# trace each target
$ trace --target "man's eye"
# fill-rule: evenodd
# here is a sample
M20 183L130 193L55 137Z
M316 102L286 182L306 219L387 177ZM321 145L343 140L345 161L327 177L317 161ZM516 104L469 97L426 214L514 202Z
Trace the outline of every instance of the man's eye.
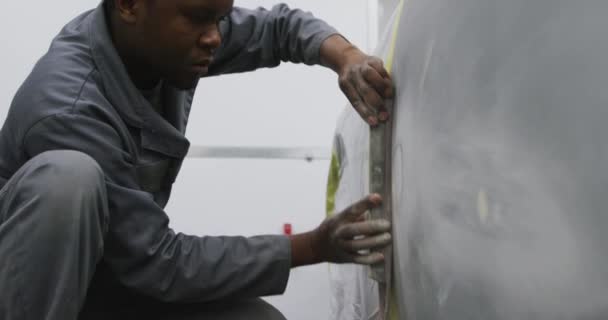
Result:
M196 23L209 23L214 21L214 17L210 15L204 14L192 14L188 15L188 17L190 20Z

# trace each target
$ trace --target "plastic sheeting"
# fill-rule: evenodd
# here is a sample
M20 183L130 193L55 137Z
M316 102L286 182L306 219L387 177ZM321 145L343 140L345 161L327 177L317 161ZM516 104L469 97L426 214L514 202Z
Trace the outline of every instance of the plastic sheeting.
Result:
M369 134L366 125L355 112L349 110L341 115L340 125L334 147L339 164L339 173L340 181L335 197L335 204L336 212L341 211L367 194L368 186L367 182L368 170L367 149L361 146L368 146ZM371 319L371 316L379 311L378 284L369 278L369 269L359 265L330 265L330 284L331 294L329 319L343 320L350 319Z
M393 203L395 270L395 285L401 319L499 320L524 319L608 319L608 196L608 80L608 43L606 39L608 2L599 0L566 1L562 0L408 0L399 25L393 72L398 94L395 107L393 141ZM353 111L347 110L340 119L336 135L340 177L335 202L338 211L367 193L367 157L368 129ZM331 266L333 298L331 319L372 319L378 308L377 284L369 280L367 268L352 266Z

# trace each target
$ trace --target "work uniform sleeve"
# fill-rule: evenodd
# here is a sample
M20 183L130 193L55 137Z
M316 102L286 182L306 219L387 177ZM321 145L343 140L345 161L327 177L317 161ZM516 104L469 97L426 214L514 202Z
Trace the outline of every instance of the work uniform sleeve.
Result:
M222 35L222 44L215 56L214 62L210 67L210 75L251 71L260 68L278 66L282 61L312 65L320 63L320 46L330 36L338 32L323 21L316 18L310 13L299 10L293 10L284 4L278 4L270 10L262 8L254 10L237 7L220 23L220 31Z
M73 113L50 116L34 125L24 138L24 150L30 158L48 150L76 150L92 156L103 169L106 179L110 218L109 231L105 240L104 258L123 284L144 294L169 302L196 302L232 298L245 298L284 293L291 264L289 239L282 236L266 236L249 238L239 237L200 237L177 234L168 226L169 220L165 212L153 200L151 194L139 190L133 161L116 130L104 122L91 117Z

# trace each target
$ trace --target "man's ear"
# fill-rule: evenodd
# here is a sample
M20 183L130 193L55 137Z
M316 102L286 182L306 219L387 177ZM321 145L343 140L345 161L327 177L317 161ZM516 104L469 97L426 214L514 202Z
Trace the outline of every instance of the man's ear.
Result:
M136 23L138 17L142 6L143 1L139 0L110 0L115 2L116 9L118 12L118 14L123 21L130 24Z

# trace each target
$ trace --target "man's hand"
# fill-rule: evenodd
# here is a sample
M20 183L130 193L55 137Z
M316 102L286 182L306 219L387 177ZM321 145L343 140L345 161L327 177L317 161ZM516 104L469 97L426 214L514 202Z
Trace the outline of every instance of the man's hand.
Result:
M391 236L390 232L391 228L390 222L386 220L365 220L364 213L371 209L380 205L382 201L380 195L374 194L354 204L342 212L324 221L319 228L315 230L316 238L313 244L313 250L316 251L323 261L338 263L354 263L368 265L376 264L383 261L384 257L381 253L376 252L372 253L360 253L370 250L383 248L391 243Z
M341 35L335 35L328 38L321 47L321 58L322 64L331 68L339 75L339 86L355 109L366 122L372 126L376 126L380 122L386 121L389 117L389 108L394 97L394 86L392 80L381 59L366 55L357 48L349 43Z
M380 195L374 194L356 203L342 212L326 220L314 231L292 237L292 267L322 262L345 263L353 263L367 265L377 264L384 260L384 256L377 252L369 253L369 250L384 248L391 243L390 222L386 220L379 220L365 221L364 212L380 205L382 201Z

